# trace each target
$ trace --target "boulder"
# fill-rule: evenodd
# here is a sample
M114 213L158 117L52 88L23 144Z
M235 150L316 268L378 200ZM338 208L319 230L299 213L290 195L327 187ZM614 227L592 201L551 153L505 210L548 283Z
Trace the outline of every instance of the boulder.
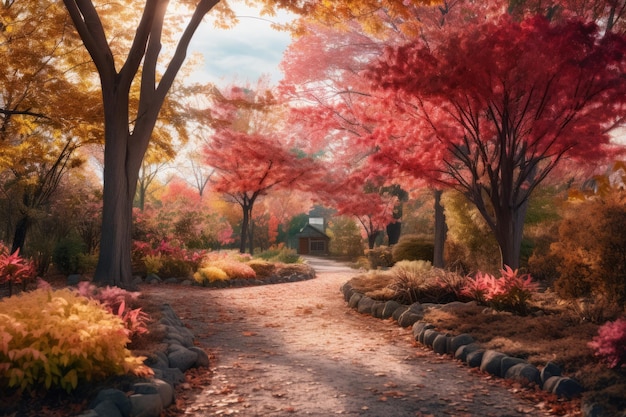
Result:
M408 309L398 318L398 324L399 326L404 328L412 326L415 322L419 321L423 316L424 315L417 314Z
M529 385L533 383L538 384L540 383L540 373L538 369L534 366L530 364L524 362L513 365L507 369L504 375L505 379L510 379L521 383L524 385Z
M194 346L187 348L191 351L196 353L197 355L197 359L193 366L198 368L200 367L204 367L208 368L210 366L210 362L208 354L202 349L198 347Z
M421 321L417 321L419 322L414 323L412 329L412 333L414 337L414 340L417 341L419 340L419 336L422 331L428 328L432 329L433 327L434 329L434 325Z
M526 363L523 359L506 356L502 358L501 365L501 372L500 377L504 378L508 369L512 367L514 365L522 363Z
M544 367L541 371L541 376L540 374L541 382L542 384L546 384L545 383L550 377L555 376L561 376L562 374L561 368L556 364L553 362L549 361Z
M560 397L564 397L570 399L578 396L583 393L584 389L580 383L571 378L570 377L559 377L551 377L554 378L558 378L558 380L555 384L551 392L555 394Z
M495 376L501 376L501 365L502 359L507 356L500 352L492 350L486 350L483 355L480 366L480 370L488 373Z
M396 310L397 308L401 306L401 304L396 301L392 300L386 302L383 311L381 319L387 319L393 316L393 314Z
M434 341L440 334L439 332L433 329L428 329L424 331L423 342L422 342L424 345L432 348L433 346Z
M476 368L481 366L483 355L486 351L483 349L478 349L476 350L468 353L466 357L466 361L467 365L473 368Z
M480 349L480 345L477 343L471 343L469 344L460 346L454 353L454 358L461 361L465 362L468 354L475 351Z
M152 394L132 394L129 398L132 405L133 417L160 417L163 410L163 406L160 395L157 393Z
M392 315L393 319L397 321L402 314L406 311L408 310L409 306L400 304L393 313Z
M354 309L357 308L358 304L360 300L363 296L363 294L355 292L350 298L348 305L349 307Z
M362 314L369 314L371 315L374 302L375 301L371 298L366 296L362 296L364 297L361 297L357 305L357 311Z
M168 355L169 364L171 368L177 368L184 372L193 366L194 366L198 358L198 354L186 348L182 347L182 348L171 352Z
M98 416L115 417L129 417L131 414L123 414L113 401L109 400L105 400L97 404L93 409L97 414Z
M459 348L464 345L468 345L474 342L474 339L468 334L460 334L450 338L449 341L449 345L447 349L448 353L454 354Z
M111 403L119 411L120 415L125 416L129 416L132 410L130 401L124 392L120 390L111 388L109 389L104 389L98 392L95 399L90 403L90 408L97 410L97 405L104 403ZM111 405L104 405L103 407L109 409ZM103 415L109 415L107 414L100 414Z
M450 338L446 333L446 335L442 334L438 334L435 338L432 345L433 349L434 352L438 354L444 354L448 353L447 348L449 342L448 342Z
M385 302L379 301L375 301L372 307L372 313L371 313L373 317L381 319L383 318L383 311L385 306Z

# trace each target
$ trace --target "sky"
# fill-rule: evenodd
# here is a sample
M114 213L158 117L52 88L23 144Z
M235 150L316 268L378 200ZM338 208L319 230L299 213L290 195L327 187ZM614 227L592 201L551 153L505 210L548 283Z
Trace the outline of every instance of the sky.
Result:
M194 36L189 48L191 53L200 53L203 57L203 63L188 79L193 82L211 82L221 85L228 84L234 81L255 83L261 75L269 74L274 85L283 77L278 67L284 51L291 41L289 33L272 29L268 19L281 23L289 21L291 16L283 12L274 17L260 16L259 10L243 5L233 1L232 7L240 18L240 23L235 27L227 30L215 28L211 20L206 17Z

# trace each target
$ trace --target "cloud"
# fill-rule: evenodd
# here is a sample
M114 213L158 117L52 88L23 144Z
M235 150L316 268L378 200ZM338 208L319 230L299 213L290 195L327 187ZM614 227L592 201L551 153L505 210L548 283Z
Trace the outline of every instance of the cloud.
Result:
M278 67L284 51L291 41L290 34L286 32L274 30L269 20L283 22L290 20L291 16L284 14L269 18L261 17L258 10L241 5L237 5L236 12L239 17L240 23L232 29L223 29L215 28L211 21L207 19L200 27L194 37L190 46L190 53L202 54L203 60L198 69L189 77L189 81L202 83L211 82L218 84L223 84L235 81L243 82L247 81L254 82L262 75L269 74L275 84L283 77Z

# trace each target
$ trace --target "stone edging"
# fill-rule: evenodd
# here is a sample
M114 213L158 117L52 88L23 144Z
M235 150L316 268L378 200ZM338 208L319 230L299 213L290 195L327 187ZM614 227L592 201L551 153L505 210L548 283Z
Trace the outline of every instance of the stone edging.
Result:
M434 325L422 321L424 314L424 307L419 303L404 305L394 301L380 301L374 300L353 289L348 281L342 285L340 289L348 306L363 314L368 314L376 318L383 319L393 318L401 327L412 327L412 332L415 340L439 354L447 354L471 367L475 367L494 376L515 380L524 384L535 384L545 391L553 393L561 397L570 398L580 395L585 390L576 380L562 375L561 369L552 362L548 362L541 370L522 359L512 357L497 351L484 349L468 334L460 334L455 336L437 331ZM583 404L583 414L587 417L597 416L599 411L597 405L591 404ZM457 302L449 304L466 304Z
M90 404L88 409L77 417L159 417L164 409L173 404L175 395L174 386L185 381L184 372L193 367L209 367L209 358L206 352L193 344L194 337L192 333L177 316L169 304L163 304L162 309L162 317L159 322L159 326L163 326L166 337L163 342L167 347L164 351L160 351L144 362L154 371L154 377L140 380L132 384L130 388L132 394L128 395L121 390L111 388L101 390Z

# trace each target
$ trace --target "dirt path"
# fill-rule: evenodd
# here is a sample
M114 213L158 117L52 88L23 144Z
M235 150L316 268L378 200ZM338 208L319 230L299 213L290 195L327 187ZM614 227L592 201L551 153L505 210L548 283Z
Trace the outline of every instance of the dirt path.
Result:
M142 288L144 294L157 296L172 306L182 320L190 326L201 346L208 349L215 357L211 366L213 374L211 384L195 397L193 404L187 407L184 415L201 416L228 415L255 416L324 416L339 415L376 417L433 416L540 416L544 414L532 404L515 396L499 382L492 381L447 358L443 358L413 345L410 329L400 329L396 324L359 314L347 307L339 290L340 286L354 275L354 271L335 263L310 259L317 272L316 279L294 283L218 290L198 288L168 291L168 286Z

